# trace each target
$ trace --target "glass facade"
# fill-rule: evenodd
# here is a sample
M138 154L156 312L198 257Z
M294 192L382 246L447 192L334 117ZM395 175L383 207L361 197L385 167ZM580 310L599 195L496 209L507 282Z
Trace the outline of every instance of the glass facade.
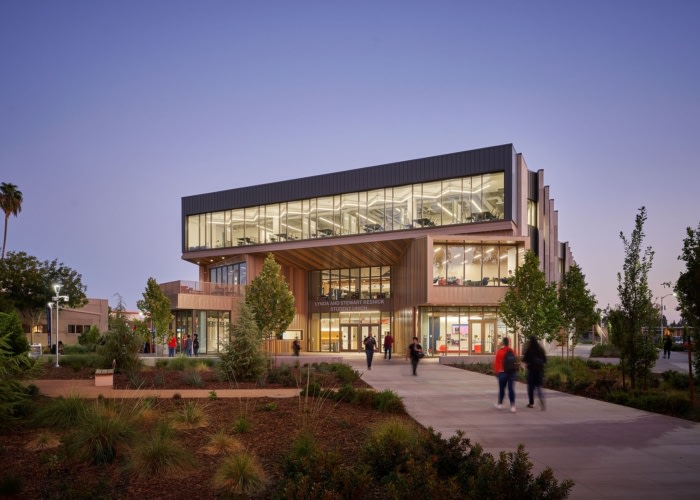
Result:
M231 319L228 311L183 310L182 310L175 310L174 315L176 337L178 341L178 352L182 349L183 341L186 335L194 336L194 334L198 334L200 344L199 351L200 354L214 354L222 352L228 335L228 325Z
M438 286L507 286L512 279L516 269L524 257L524 251L521 246L519 251L517 245L497 244L480 244L442 243L436 242L433 247L433 285Z
M187 251L224 247L359 234L381 231L392 231L499 220L504 219L504 172L495 173L359 192L207 213L188 216L185 226Z
M460 355L483 354L492 354L496 352L502 339L506 336L510 337L512 346L516 346L512 332L508 332L506 326L498 317L498 307L469 307L425 307L420 310L420 342L424 348L428 348L431 354L439 355L456 354Z

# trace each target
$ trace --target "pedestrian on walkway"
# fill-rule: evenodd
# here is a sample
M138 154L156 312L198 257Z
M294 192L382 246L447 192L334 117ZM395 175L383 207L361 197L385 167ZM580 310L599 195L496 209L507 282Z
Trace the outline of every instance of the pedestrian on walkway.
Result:
M373 336L372 332L369 332L368 336L363 340L367 362L368 370L371 370L372 361L374 352L377 346L376 340Z
M193 349L194 356L196 357L198 356L199 346L199 341L198 334L194 334L194 337L192 345Z
M298 338L295 338L292 345L293 351L293 355L297 357L301 354L300 353L301 346Z
M185 342L184 347L185 355L189 357L192 356L193 349L193 345L192 340L189 334L187 334L185 338Z
M672 340L670 335L666 334L664 337L663 346L663 357L666 358L670 359L671 350L672 346Z
M420 359L425 356L422 347L418 342L418 338L413 336L413 341L408 347L407 354L407 358L410 357L412 368L412 375L417 377L417 367Z
M502 341L502 346L497 352L494 360L494 364L493 368L498 381L498 402L495 406L498 410L503 409L503 402L506 385L508 389L508 396L510 403L510 412L516 413L515 401L514 382L517 375L517 366L518 362L514 352L509 346L509 338L505 337ZM512 369L515 363L516 368Z
M173 334L172 333L168 342L168 357L174 357L177 345L177 341L175 335Z
M547 360L545 352L535 336L531 336L525 349L522 360L526 364L527 370L527 380L528 408L534 408L534 394L536 391L542 410L545 410L545 402L542 387L543 383L544 371Z
M392 355L392 351L394 340L390 332L387 332L384 338L384 359L387 359L391 360Z

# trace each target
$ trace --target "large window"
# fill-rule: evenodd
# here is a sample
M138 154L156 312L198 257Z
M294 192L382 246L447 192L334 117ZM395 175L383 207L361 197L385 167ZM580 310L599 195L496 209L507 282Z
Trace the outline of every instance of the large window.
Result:
M209 269L209 281L213 283L229 285L245 285L247 280L246 263L236 263L227 265L214 267Z
M374 267L358 268L335 269L310 272L310 300L352 300L367 299L390 298L391 294L391 268L387 266L378 266Z
M193 215L187 218L185 242L188 250L194 250L278 242L297 239L306 239L358 234L380 231L393 231L447 225L485 222L504 219L504 173L489 174L358 192L353 192L337 195Z
M509 284L519 263L518 249L515 245L495 244L470 244L436 243L433 247L433 284L437 286L500 286Z

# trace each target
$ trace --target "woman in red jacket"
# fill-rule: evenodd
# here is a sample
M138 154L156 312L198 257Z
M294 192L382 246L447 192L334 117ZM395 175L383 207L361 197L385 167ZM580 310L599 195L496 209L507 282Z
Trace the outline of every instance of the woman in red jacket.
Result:
M502 341L503 345L497 352L494 360L494 364L493 368L498 380L499 391L498 394L498 402L495 406L498 410L503 409L503 401L505 393L505 387L508 386L508 395L510 403L510 412L516 413L515 400L514 382L517 375L517 370L507 369L507 362L506 357L515 356L514 352L509 346L509 338L505 337ZM515 361L517 364L517 357Z

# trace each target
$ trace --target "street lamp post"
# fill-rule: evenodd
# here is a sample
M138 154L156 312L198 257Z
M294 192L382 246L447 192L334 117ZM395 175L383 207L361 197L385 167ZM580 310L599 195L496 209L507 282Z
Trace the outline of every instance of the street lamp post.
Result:
M675 292L671 293L661 296L660 301L660 337L663 342L664 337L663 326L664 310L663 301L665 297L672 296L676 296Z
M69 297L65 295L59 295L62 284L54 284L55 295L51 298L55 302L56 316L56 368L60 367L59 362L59 316L60 302L63 301L67 302L69 299ZM53 306L50 303L49 306Z

